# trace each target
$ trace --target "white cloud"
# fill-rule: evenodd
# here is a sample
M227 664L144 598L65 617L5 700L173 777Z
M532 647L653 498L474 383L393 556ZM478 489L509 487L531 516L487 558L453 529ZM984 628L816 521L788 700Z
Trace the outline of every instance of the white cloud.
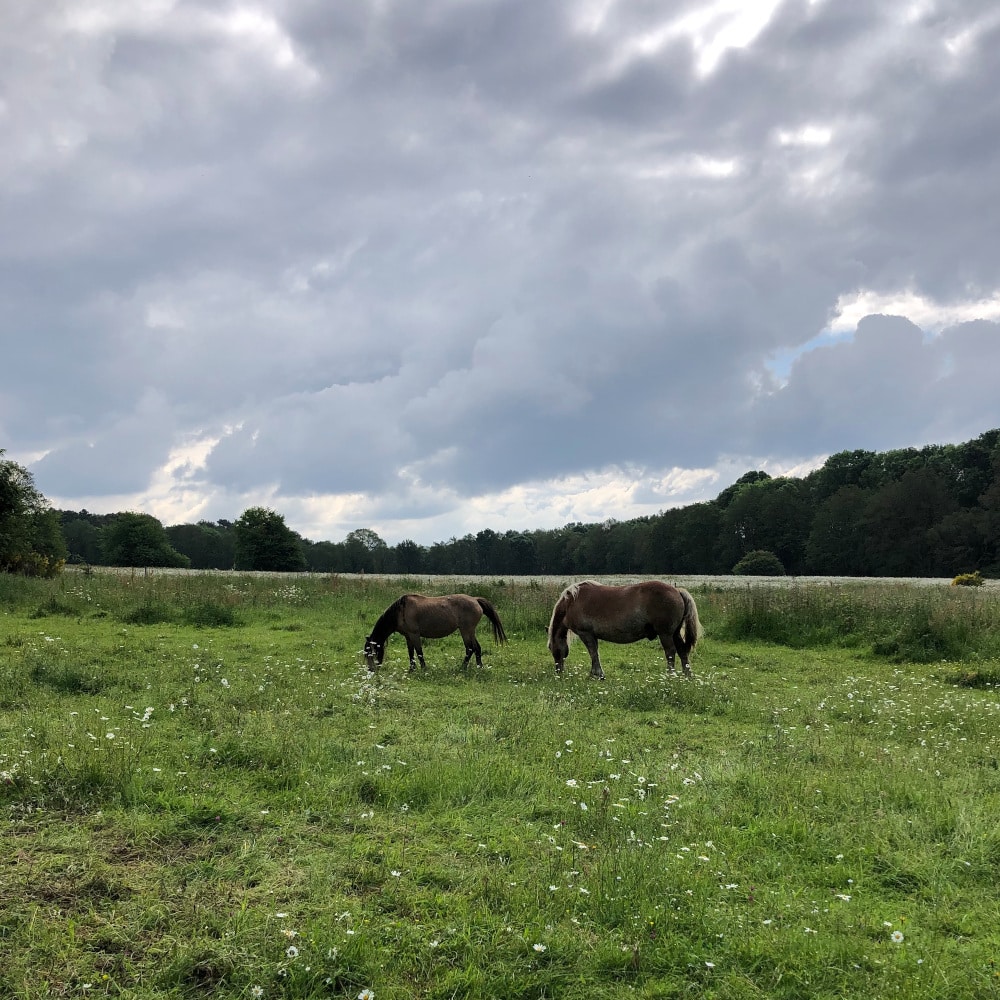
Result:
M865 316L882 314L906 317L929 333L939 333L943 328L964 322L980 319L1000 321L1000 290L988 298L967 297L956 301L942 302L909 289L898 292L880 293L868 290L845 293L838 298L829 330L834 333L852 332Z

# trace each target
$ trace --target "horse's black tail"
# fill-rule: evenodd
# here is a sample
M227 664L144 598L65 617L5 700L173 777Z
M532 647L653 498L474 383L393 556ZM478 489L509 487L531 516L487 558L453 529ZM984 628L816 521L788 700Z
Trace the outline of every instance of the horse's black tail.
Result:
M689 649L693 650L698 640L704 633L698 615L696 604L691 594L685 588L677 588L684 602L684 614L682 625L685 640L689 643Z
M492 604L484 598L478 596L477 600L484 613L491 623L493 631L494 642L499 645L503 644L507 642L507 637L505 631L498 615Z

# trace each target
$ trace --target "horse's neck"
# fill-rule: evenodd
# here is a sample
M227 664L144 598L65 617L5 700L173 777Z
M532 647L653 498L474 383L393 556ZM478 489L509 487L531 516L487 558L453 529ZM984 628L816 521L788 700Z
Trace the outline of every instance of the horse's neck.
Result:
M401 608L401 601L396 601L382 614L372 629L371 640L382 645L398 628L398 621Z

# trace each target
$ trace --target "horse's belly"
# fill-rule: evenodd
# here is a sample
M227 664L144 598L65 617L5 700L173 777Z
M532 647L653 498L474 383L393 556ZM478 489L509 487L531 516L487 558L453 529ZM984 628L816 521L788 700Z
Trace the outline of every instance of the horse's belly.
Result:
M589 629L598 639L620 644L631 643L649 636L652 630L648 619L645 615L637 614L619 620L611 621L594 618L588 623Z
M456 631L456 626L453 624L449 626L441 625L423 626L419 631L420 637L428 639L437 639L446 637Z
M645 627L626 628L618 627L614 627L599 630L595 629L594 634L599 639L614 643L623 644L631 643L647 637L647 632Z

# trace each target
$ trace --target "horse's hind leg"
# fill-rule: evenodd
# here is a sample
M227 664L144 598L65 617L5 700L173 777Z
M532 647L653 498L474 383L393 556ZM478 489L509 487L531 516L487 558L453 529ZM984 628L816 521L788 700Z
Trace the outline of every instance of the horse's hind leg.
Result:
M673 643L681 659L684 676L692 677L692 672L690 664L690 653L693 646L693 642L688 641L682 633L682 629L680 627L674 634L673 639Z
M661 635L660 639L666 658L667 665L669 673L672 674L675 672L675 657L676 651L674 642L669 636Z

